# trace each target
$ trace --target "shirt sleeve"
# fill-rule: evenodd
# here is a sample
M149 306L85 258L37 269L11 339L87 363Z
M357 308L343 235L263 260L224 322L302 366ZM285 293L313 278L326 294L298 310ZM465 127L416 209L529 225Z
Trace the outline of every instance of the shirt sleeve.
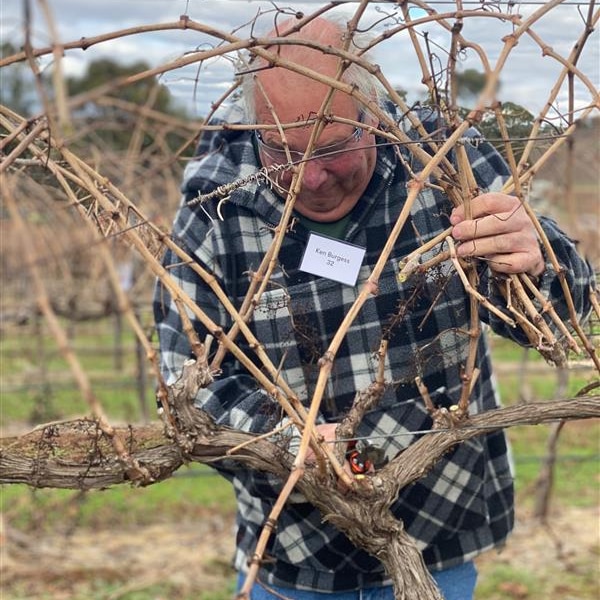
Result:
M221 366L221 371L212 383L199 391L194 401L195 405L209 413L218 424L253 433L264 433L270 431L281 418L281 412L276 401L259 386L251 375L229 353ZM168 385L172 384L180 377L184 362L193 357L189 340L184 332L181 318L172 297L164 285L159 280L155 288L153 310L159 340L161 371ZM221 305L215 294L190 266L186 264L172 251L167 250L162 262L174 283L187 294L217 327L227 331L233 319ZM179 210L174 227L174 239L201 266L213 274L218 281L222 281L222 268L216 263L211 263L210 252L210 220L201 218L198 214L183 205ZM189 317L199 340L204 343L211 331L188 310Z
M570 319L568 305L560 278L564 277L565 282L573 301L578 322L584 320L591 310L590 292L595 288L595 279L592 267L578 252L576 242L561 230L555 221L545 216L539 216L538 220L547 237L560 266L558 273L546 255L545 269L537 284L543 298L551 304L558 317L566 323ZM482 191L499 191L509 174L508 166L492 144L479 137L476 130L472 129L468 133L473 136L471 142L467 142L467 151L475 177ZM488 323L496 333L512 339L523 345L531 345L526 335L519 327L512 328L503 320L483 307L480 312L482 320ZM496 277L488 267L483 267L480 280L480 291L496 306L510 316L509 312L505 310L506 301L499 289L500 277ZM538 300L532 299L536 308L556 335L560 337L558 329L552 321L551 317Z
M544 250L545 269L537 282L538 289L545 302L549 302L558 317L568 325L571 317L567 300L561 280L564 277L564 283L572 299L577 322L585 322L591 311L591 295L596 287L594 272L589 262L578 253L576 242L560 229L556 222L548 217L540 216L538 219L547 237L559 265L558 272ZM497 316L482 309L481 314L483 320L488 323L495 332L512 339L523 345L532 345L520 327L512 328ZM485 294L493 304L499 307L506 307L506 301L500 292L501 281L502 277L495 278L487 268L481 278L482 286L486 288ZM530 299L556 336L560 339L562 335L552 320L549 311L535 298ZM510 316L509 312L505 310L506 315Z

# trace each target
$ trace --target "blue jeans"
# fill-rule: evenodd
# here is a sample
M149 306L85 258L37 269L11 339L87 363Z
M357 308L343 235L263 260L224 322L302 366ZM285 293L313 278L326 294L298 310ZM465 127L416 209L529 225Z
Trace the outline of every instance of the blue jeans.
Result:
M477 577L477 571L472 561L461 565L441 571L435 571L431 573L446 600L472 600ZM276 586L270 586L274 591L292 600L394 600L394 594L392 586L374 587L348 592L325 593L301 590ZM252 588L250 600L281 600L276 596L270 593L260 585L256 584ZM245 577L241 573L238 579L238 592L243 584Z

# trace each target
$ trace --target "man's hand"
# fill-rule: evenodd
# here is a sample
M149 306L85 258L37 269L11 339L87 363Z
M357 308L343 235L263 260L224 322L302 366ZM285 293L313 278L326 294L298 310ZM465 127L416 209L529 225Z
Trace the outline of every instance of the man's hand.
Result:
M337 423L328 423L316 425L315 429L317 430L318 435L322 436L325 441L329 443L335 442L336 438ZM306 456L306 463L315 462L316 457L311 447L309 446ZM343 464L344 471L350 476L354 478L354 474L349 463L346 459Z
M324 424L320 424L315 426L318 435L322 436L323 440L326 442L334 442L336 438L336 433L337 423L326 423ZM307 450L306 458L306 462L315 462L316 458L315 454L312 448L309 446Z
M456 207L451 214L450 221L453 226L452 235L460 243L457 247L458 257L474 256L484 258L495 271L505 273L527 273L536 277L542 274L545 265L534 226L518 198L500 193L485 193L471 200L471 219L465 219L464 206Z

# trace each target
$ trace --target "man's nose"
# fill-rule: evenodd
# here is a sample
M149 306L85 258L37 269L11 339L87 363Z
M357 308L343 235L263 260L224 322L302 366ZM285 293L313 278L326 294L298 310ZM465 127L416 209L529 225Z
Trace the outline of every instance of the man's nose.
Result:
M310 191L315 191L324 183L327 178L326 170L321 165L319 160L308 160L305 166L302 187Z

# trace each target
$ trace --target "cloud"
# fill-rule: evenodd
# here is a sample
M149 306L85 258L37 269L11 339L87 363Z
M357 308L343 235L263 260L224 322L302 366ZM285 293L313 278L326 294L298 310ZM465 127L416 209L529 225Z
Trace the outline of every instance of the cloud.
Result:
M259 31L269 29L276 17L275 5L285 7L286 17L297 11L308 13L325 4L322 0L274 2L263 0L100 0L48 0L62 43L130 27L178 21L181 14L227 33L232 32L242 37L250 36L252 23L256 18ZM219 42L216 38L194 31L175 30L155 32L116 39L88 49L69 52L64 63L65 73L79 76L89 60L109 56L125 63L143 59L154 66L176 59L191 51L210 47ZM526 106L533 112L540 111L563 67L560 62L548 55L532 36L524 35L510 53L501 78L500 97ZM196 104L195 112L204 113L230 83L233 69L230 62L216 59L167 74L161 79L181 101ZM519 24L508 19L498 19L490 6L500 4L506 9L507 3L491 3L486 16L479 3L467 3L464 8L479 11L483 16L464 19L462 34L474 46L459 53L460 68L482 68L476 49L482 48L494 67L510 35ZM404 89L416 98L425 94L421 72L407 32L403 31L380 44L374 51L374 59L393 85ZM542 44L567 57L583 28L583 14L572 4L557 6L537 22L532 30ZM442 74L448 63L449 33L437 24L430 23L419 28L421 45L427 41L434 54L434 69ZM399 8L393 3L373 2L365 13L365 23L380 33L403 24ZM3 4L3 17L0 33L4 39L20 46L23 39L23 16L18 1ZM597 88L600 80L598 32L595 31L578 63ZM37 2L32 4L34 15L32 34L34 45L43 46L50 42L48 28L40 14ZM519 11L523 20L542 8L543 2L513 6L512 15ZM590 102L590 92L578 84L578 104ZM435 2L432 6L440 13L455 8L455 4ZM348 1L339 9L351 15L359 3ZM567 96L565 87L559 94L559 102L565 105ZM413 11L412 19L424 15Z

